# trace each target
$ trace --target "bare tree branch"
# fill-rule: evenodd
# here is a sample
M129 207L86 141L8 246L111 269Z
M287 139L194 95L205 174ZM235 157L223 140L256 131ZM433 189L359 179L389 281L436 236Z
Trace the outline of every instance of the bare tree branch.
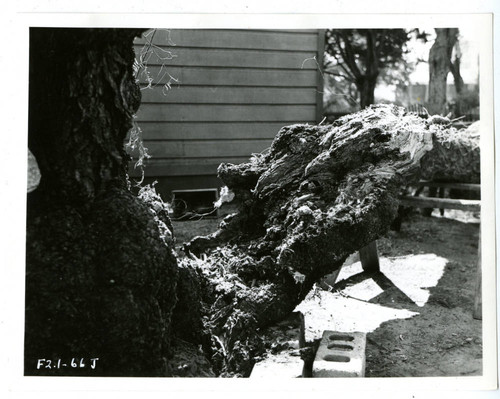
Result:
M367 48L367 63L366 67L370 75L378 75L379 67L378 59L376 49L376 44L374 38L374 34L372 30L368 29L366 30Z
M345 79L353 83L355 82L355 79L353 77L343 74L331 71L326 70L322 71L326 74L334 76L337 76Z
M361 78L363 74L361 72L357 65L355 60L354 51L352 47L348 36L346 32L342 31L341 33L345 46L345 52L344 50L345 57L343 57L348 66L352 73L356 78ZM339 46L340 48L340 44L339 42Z
M337 54L333 53L333 56L337 62L337 64L345 73L349 78L351 81L355 82L356 78L354 76L351 72L338 57Z

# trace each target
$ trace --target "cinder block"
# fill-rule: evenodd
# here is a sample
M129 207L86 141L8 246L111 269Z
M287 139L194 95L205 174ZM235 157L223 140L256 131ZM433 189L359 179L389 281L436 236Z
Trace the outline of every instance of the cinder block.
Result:
M301 348L305 347L304 326L304 320L303 315L299 312L293 312L289 317L273 326L266 329L264 335L269 342L274 342L285 347L278 353L272 354L268 354L266 358L255 364L250 376L252 378L299 378L303 377L304 362L301 357Z
M313 366L312 377L364 377L366 359L365 355L366 343L366 333L354 332L347 333L335 331L324 331L323 336L316 354Z
M302 376L304 361L301 359L298 351L294 351L293 354L289 352L280 353L275 355L272 355L260 362L255 364L250 376L252 378L301 378Z

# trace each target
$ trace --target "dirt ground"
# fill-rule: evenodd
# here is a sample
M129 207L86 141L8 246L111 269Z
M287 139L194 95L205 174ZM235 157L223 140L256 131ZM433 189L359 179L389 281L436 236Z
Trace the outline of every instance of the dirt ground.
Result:
M457 211L446 211L445 217L441 217L436 209L431 217L422 216L418 211L410 215L405 219L399 232L390 231L386 237L378 240L379 257L393 257L423 254L434 254L447 260L443 276L439 280L436 286L429 289L431 295L424 307L419 307L394 285L387 284L381 288L385 291L368 302L390 307L417 312L420 313L412 318L391 320L382 324L374 331L367 334L366 361L366 377L464 376L482 374L482 322L472 318L478 249L479 220L473 214ZM219 221L215 218L193 221L173 222L178 250L182 243L197 235L203 235L214 231Z
M425 376L461 376L482 374L482 322L472 318L478 250L479 221L471 217L467 223L445 218L415 215L405 221L399 233L391 232L388 236L379 241L379 252L381 256L414 255L424 253L433 253L448 260L444 273L436 286L430 289L430 298L423 308L403 298L397 296L401 294L396 288L385 290L384 295L378 298L379 303L394 307L403 307L409 310L419 312L417 316L407 319L389 321L367 336L366 377ZM453 216L463 216L463 214L455 211Z

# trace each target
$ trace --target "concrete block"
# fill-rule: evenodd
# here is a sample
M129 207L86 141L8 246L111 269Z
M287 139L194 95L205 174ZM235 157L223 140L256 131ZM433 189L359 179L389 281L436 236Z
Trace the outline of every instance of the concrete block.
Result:
M298 378L303 376L304 362L301 357L301 348L305 347L304 326L304 320L303 315L299 312L293 312L289 317L264 331L263 335L268 342L272 342L276 344L276 349L281 351L277 353L268 353L266 358L255 364L250 376L252 378Z
M365 355L366 343L366 333L352 332L324 331L313 364L312 377L364 377L366 359Z
M303 370L304 363L298 351L291 352L284 352L273 355L270 356L260 362L256 363L253 368L251 373L250 378L301 378Z

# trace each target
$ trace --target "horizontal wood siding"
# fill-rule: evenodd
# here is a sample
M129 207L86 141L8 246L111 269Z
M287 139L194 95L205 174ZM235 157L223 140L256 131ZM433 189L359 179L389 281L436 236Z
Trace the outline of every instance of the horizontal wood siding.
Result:
M316 105L316 88L278 87L246 87L224 86L215 87L211 86L185 86L175 85L172 89L168 90L161 86L156 86L150 89L142 90L142 103L179 104L289 104Z
M310 69L316 69L316 65L314 61L315 51L295 51L291 52L279 51L265 51L242 49L215 49L193 48L176 48L167 54L155 48L155 53L146 59L149 65L162 66L166 62L173 66L225 67L269 69L292 69L301 68L305 70Z
M154 35L150 32L146 38L137 39L134 46L137 55L147 63L147 68L141 68L138 77L141 86L142 103L137 115L137 122L142 131L145 146L152 157L146 163L145 175L149 178L171 178L171 183L162 185L174 190L184 176L187 181L198 182L204 179L213 183L217 168L222 162L239 163L247 161L252 154L266 151L281 127L296 123L316 123L318 112L318 64L323 50L320 30L261 30L187 29L183 30L157 30ZM131 168L131 175L140 174Z
M167 67L151 66L146 70L157 86L163 86L166 84L170 84L172 88L181 88L187 86L209 86L214 88L219 86L242 87L246 86L257 87L294 87L316 88L316 78L315 71L311 70L296 69L290 70L243 68L205 67ZM140 81L144 88L147 81L142 71L140 74Z
M219 140L215 141L209 140L192 140L186 141L182 140L176 141L147 141L148 153L155 158L178 158L182 159L189 158L211 158L210 154L220 154L230 157L248 157L253 153L260 152L271 145L272 139L254 140L249 139L241 140Z
M171 51L175 53L175 49L184 47L193 48L205 48L242 49L297 51L308 51L315 50L317 35L317 30L297 30L293 31L285 30L274 30L216 29L194 29L172 30L160 29L155 32L153 40L153 44L167 50ZM135 43L138 48L148 44L151 38L151 32L148 32L147 37L143 38L137 39Z
M159 104L155 103L141 108L137 115L139 121L148 122L153 122L158 121L160 117L172 122L240 122L264 121L269 122L280 121L291 122L311 119L311 115L315 116L315 105L268 105L250 104L246 105L192 104Z
M241 157L231 157L231 156L215 158L204 158L172 159L160 159L150 163L147 168L146 176L155 177L186 176L216 176L218 166L222 163L230 163L237 164L248 161L249 157L250 156L246 155ZM140 172L131 165L132 176L139 176Z
M217 122L213 123L181 122L147 122L141 123L143 137L146 141L151 140L175 141L180 140L186 141L193 140L225 140L229 139L238 140L251 138L258 139L266 139L274 137L281 128L289 123L285 121L277 122L249 122L251 123L233 122L225 123ZM305 122L314 123L314 120Z

